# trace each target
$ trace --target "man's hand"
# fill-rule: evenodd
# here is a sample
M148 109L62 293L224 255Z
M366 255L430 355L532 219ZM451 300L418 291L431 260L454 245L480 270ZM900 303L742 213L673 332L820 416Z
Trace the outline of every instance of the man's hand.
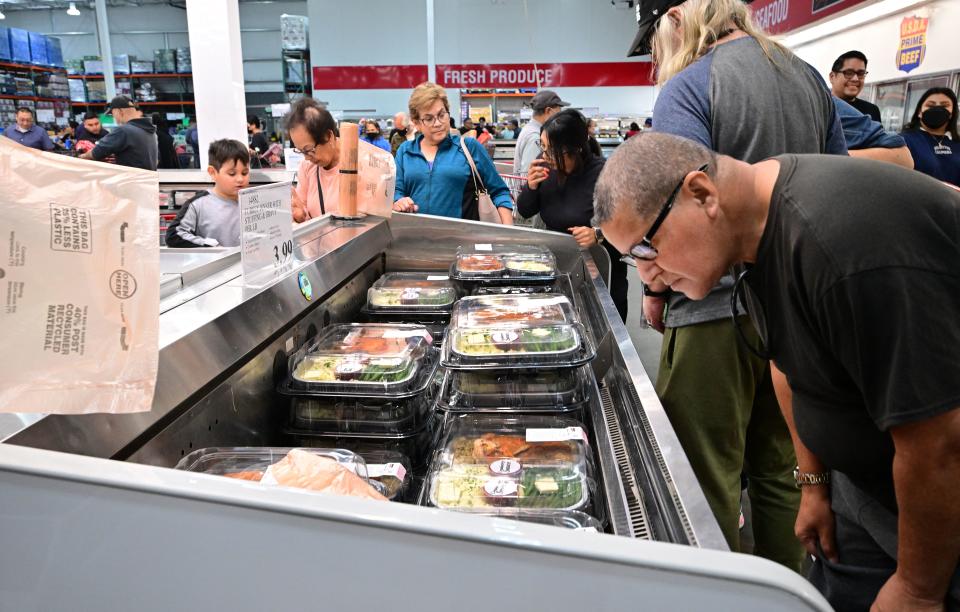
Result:
M597 244L596 234L593 228L581 226L568 228L568 230L581 248L586 249L591 247Z
M393 211L397 212L414 213L418 211L418 207L410 197L403 197L393 203Z
M532 190L536 190L541 183L548 178L550 171L546 161L542 159L536 159L531 162L527 176L527 181L528 187Z
M93 159L92 150L91 150L81 154L79 157L80 159L91 160Z
M882 587L870 609L871 612L943 612L945 608L943 601L934 601L922 598L910 592L908 585L902 579L899 573L895 572Z
M663 333L665 329L663 317L666 304L666 300L661 297L656 297L644 296L643 300L642 311L648 325L658 332Z
M832 562L838 562L835 541L835 517L830 505L830 497L828 487L824 485L808 485L802 487L801 500L795 525L795 534L808 553L815 556L824 555Z

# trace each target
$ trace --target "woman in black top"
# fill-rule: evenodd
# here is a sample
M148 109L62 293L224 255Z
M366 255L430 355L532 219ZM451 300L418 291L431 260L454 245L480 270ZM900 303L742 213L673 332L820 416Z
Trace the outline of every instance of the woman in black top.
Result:
M627 265L621 261L619 252L603 240L598 230L591 227L594 188L605 160L593 154L589 147L587 120L577 110L567 109L553 115L541 128L541 146L544 154L532 162L527 177L527 185L523 187L517 201L518 212L526 219L539 214L548 230L572 234L581 248L589 248L601 241L611 257L611 280L610 293L621 317L625 322L627 314Z

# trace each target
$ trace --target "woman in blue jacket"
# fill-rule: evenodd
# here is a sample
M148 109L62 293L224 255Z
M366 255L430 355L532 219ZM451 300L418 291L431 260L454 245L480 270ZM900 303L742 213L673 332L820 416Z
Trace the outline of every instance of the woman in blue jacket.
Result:
M419 213L473 220L479 220L477 194L469 164L462 150L459 136L451 135L449 128L449 103L445 90L436 84L427 82L417 85L409 100L410 117L419 130L416 138L401 145L396 154L397 181L393 209L398 212ZM475 139L468 138L464 141L474 161L483 184L497 208L502 224L511 224L513 205L509 190L483 148Z

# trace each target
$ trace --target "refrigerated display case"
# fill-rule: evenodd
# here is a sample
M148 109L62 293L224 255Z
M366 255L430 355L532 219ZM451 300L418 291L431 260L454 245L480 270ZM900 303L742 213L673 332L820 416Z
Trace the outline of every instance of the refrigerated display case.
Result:
M465 577L504 576L508 607L559 610L620 610L630 601L649 609L828 610L826 602L799 576L764 559L730 553L592 259L567 235L418 215L395 215L389 220L370 216L357 220L314 219L293 232L299 268L266 287L249 288L243 284L238 249L161 252L166 290L161 298L159 372L152 411L143 414L24 417L0 445L0 602L17 609L117 609L168 610L186 607L283 609L298 606L394 610L489 609L489 597L465 593ZM495 244L542 246L554 254L560 282L596 358L585 367L591 376L577 398L587 404L577 416L590 452L589 499L560 509L571 513L532 520L325 495L172 469L193 451L211 448L268 447L345 448L361 454L390 451L407 456L413 474L406 486L422 492L426 467L451 416L440 411L412 433L386 433L372 443L369 435L343 432L321 438L290 430L290 400L276 391L290 372L290 358L334 325L358 322L372 285L387 272L445 273L461 245L474 243L478 234ZM555 397L555 382L535 380ZM590 515L602 512L601 534Z

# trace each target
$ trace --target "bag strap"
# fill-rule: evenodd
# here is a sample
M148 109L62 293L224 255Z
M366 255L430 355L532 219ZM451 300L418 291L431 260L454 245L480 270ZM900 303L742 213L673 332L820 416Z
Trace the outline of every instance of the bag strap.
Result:
M474 160L465 142L465 138L460 138L460 144L470 167L475 187L476 194L486 193L486 190L475 164Z

